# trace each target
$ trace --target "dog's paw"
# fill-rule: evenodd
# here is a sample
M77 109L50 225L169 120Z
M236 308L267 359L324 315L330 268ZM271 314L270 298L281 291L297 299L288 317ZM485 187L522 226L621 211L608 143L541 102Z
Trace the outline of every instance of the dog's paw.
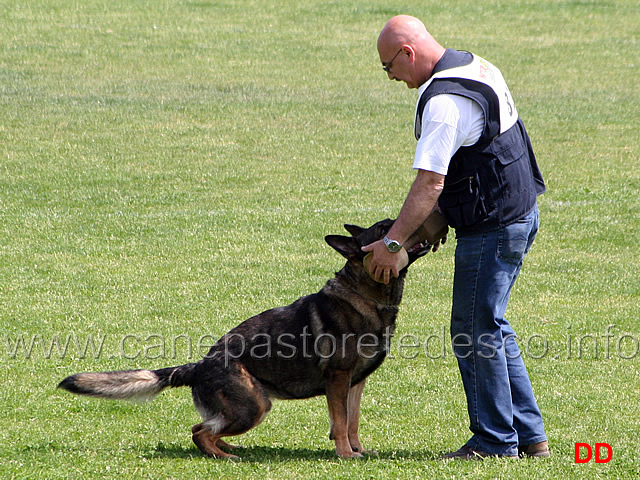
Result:
M363 456L360 452L356 452L352 450L344 452L337 452L338 456L344 459L358 459L363 457Z
M377 456L378 452L374 450L366 449L365 449L360 445L358 446L352 446L352 450L355 452L360 453L363 455L372 456Z

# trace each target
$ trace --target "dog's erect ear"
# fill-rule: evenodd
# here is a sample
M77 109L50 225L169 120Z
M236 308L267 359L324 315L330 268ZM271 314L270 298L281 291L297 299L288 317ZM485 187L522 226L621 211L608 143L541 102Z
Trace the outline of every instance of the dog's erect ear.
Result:
M364 255L354 237L350 237L338 235L328 235L324 238L327 243L344 257L350 260L355 260L361 258Z
M344 227L352 236L356 237L362 233L366 230L365 228L350 224L345 224Z

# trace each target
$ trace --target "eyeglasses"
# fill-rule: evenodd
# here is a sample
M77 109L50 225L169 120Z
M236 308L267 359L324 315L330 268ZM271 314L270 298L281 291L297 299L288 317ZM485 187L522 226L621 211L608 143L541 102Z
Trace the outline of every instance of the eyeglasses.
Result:
M398 51L390 61L382 66L383 70L388 73L390 73L390 70L392 66L392 64L395 59L403 50L401 47Z

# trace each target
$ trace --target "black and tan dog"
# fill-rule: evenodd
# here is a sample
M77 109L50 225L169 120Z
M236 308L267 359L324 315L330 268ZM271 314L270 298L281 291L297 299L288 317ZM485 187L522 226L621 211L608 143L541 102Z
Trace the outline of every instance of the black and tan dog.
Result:
M65 378L58 386L77 394L114 399L151 398L167 387L191 386L195 406L204 420L192 428L193 440L204 454L216 457L239 458L224 451L233 448L221 439L241 434L258 425L271 409L271 399L300 399L323 395L327 397L331 427L331 438L335 440L338 455L342 457L359 457L365 452L358 437L360 402L366 379L383 361L388 351L403 291L406 268L388 284L377 283L369 277L363 265L364 254L360 248L383 237L392 225L393 220L384 220L367 229L351 225L344 225L351 236L329 235L326 242L347 259L346 266L317 293L299 299L290 305L266 311L245 321L222 337L200 362L170 368L97 373L81 373ZM431 245L419 243L408 251L409 264L430 250Z

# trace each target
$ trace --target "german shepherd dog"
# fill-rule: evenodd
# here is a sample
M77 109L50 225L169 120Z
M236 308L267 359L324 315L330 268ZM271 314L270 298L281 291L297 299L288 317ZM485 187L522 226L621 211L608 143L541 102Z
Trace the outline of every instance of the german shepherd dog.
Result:
M327 235L325 241L348 260L345 265L318 293L303 297L288 306L268 310L243 322L222 337L202 360L181 366L151 370L133 370L99 373L80 373L65 378L58 386L77 394L114 399L150 399L167 387L191 386L195 406L204 420L192 428L192 440L205 455L221 458L240 459L226 451L236 448L224 442L223 438L242 434L261 423L272 407L271 399L300 399L323 395L327 397L331 428L329 437L335 441L337 454L343 458L361 457L363 453L376 453L364 450L358 436L360 403L366 379L383 361L388 351L402 295L407 268L387 284L378 283L369 276L363 264L364 253L360 248L382 238L394 223L387 218L366 229L352 225L344 225L351 236ZM429 251L432 245L420 243L408 250L409 264Z

